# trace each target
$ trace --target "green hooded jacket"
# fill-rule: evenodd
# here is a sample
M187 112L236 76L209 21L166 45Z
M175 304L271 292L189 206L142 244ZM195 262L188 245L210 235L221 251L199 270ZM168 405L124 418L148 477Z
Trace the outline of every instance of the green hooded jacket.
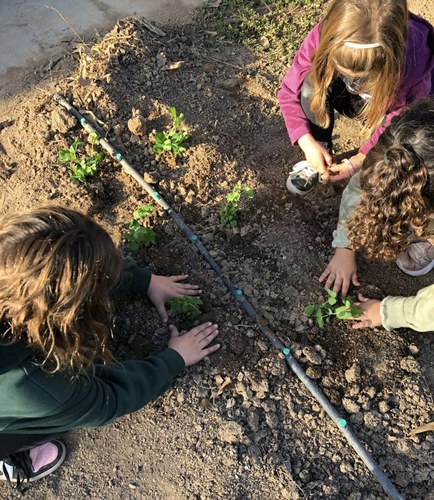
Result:
M123 415L136 411L166 391L174 379L185 367L184 359L174 350L169 347L157 355L148 357L143 360L133 360L96 367L94 377L77 376L71 379L70 374L60 372L52 374L48 373L35 364L32 349L20 343L16 343L8 346L0 345L0 433L15 434L50 434L61 433L74 428L102 426ZM121 280L115 292L116 295L129 292L147 293L151 276L150 271L140 268L132 261L125 261Z

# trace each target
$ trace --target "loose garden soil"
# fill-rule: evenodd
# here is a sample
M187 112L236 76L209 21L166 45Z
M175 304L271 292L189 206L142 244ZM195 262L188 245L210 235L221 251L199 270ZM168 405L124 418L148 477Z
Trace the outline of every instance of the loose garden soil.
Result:
M290 146L275 95L288 60L270 65L252 49L229 42L203 19L184 26L164 26L165 37L150 32L138 18L121 19L110 33L90 46L81 45L72 59L63 61L63 75L46 74L29 90L3 97L0 107L0 213L6 214L42 204L62 204L88 212L110 232L125 254L129 254L123 238L135 208L152 201L113 161L106 157L95 178L84 184L72 183L68 169L57 162L58 152L78 138L86 142L86 133L51 98L58 91L99 127L128 160L184 217L227 273L244 291L249 300L262 311L274 332L291 348L305 369L349 422L378 462L407 499L434 498L434 452L432 432L411 436L410 430L433 420L433 335L403 330L389 333L382 329L353 331L349 323L333 322L320 329L302 312L305 305L319 301L323 294L317 279L331 256L331 237L336 223L342 186L323 185L303 199L289 194L284 186L289 169L302 155ZM68 456L60 471L28 488L27 498L182 499L385 499L385 494L332 422L295 376L288 372L283 361L238 308L224 286L163 212L157 208L151 222L157 234L156 244L134 253L135 260L160 274L189 274L189 281L203 288L203 314L196 323L210 320L219 323L223 348L210 358L183 373L165 395L143 409L101 429L77 430L67 434ZM119 301L112 345L117 359L141 358L164 348L169 333L145 297L133 296ZM360 261L361 289L372 296L408 295L433 282L431 277L411 278L402 274L395 265ZM162 131L170 122L169 105L184 113L191 137L186 154L180 159L165 153L158 158L152 150L153 131ZM237 229L221 226L219 212L224 197L238 181L256 190L253 200L244 200ZM335 141L338 155L355 147L356 125L340 120ZM127 121L140 113L146 126L128 128ZM18 494L0 484L1 498L18 498ZM173 317L180 329L189 329L194 322Z

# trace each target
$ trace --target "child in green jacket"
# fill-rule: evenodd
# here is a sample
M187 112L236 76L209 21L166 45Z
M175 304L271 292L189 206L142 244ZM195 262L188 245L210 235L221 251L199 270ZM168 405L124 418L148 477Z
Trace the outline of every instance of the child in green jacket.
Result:
M434 99L423 99L409 108L392 122L391 126L383 133L377 144L368 154L360 173L353 176L343 194L341 203L338 227L334 234L333 245L336 249L335 254L321 276L319 281L325 281L325 286L345 295L351 283L358 286L356 250L368 258L395 262L402 271L413 276L420 276L429 273L434 267ZM420 331L434 331L434 284L419 291L418 295L409 297L387 297L381 301L360 296L360 306L363 312L362 316L352 327L359 328L383 326L387 329L405 327Z
M204 323L181 336L173 325L169 345L163 352L145 359L115 363L108 346L112 313L111 296L128 291L146 293L164 320L168 320L164 304L168 298L200 294L197 286L179 283L187 276L166 277L154 275L130 261L123 261L110 236L89 217L73 210L51 206L13 215L0 224L0 478L19 482L26 478L30 480L38 479L57 469L65 458L65 446L57 437L70 429L102 426L125 414L136 411L163 393L182 370L218 349L218 344L210 345L218 334L217 324Z

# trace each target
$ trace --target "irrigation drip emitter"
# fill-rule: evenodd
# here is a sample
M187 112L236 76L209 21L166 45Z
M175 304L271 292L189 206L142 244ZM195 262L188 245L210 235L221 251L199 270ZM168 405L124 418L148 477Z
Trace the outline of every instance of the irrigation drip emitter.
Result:
M55 94L54 99L79 121L82 126L87 132L97 134L99 143L112 157L119 162L124 172L133 177L150 196L162 207L220 278L241 307L262 333L279 352L283 353L287 365L302 382L319 403L342 433L361 459L376 478L386 493L394 500L403 500L403 498L369 453L349 426L345 418L341 416L316 384L306 374L301 366L293 356L289 347L285 346L279 338L269 329L267 321L264 316L258 313L245 297L243 291L236 286L224 273L223 269L213 258L197 236L178 213L173 210L157 191L152 188L143 178L107 140L100 135L99 131L64 98L60 94Z

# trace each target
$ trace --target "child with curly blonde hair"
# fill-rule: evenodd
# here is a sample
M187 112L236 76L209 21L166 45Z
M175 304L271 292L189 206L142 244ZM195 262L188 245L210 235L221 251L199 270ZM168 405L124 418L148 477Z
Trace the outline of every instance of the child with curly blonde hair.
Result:
M351 283L358 286L356 255L357 250L369 259L378 259L390 262L394 261L403 272L412 276L419 276L429 273L434 267L434 99L425 99L416 103L393 120L391 125L381 136L377 144L368 154L360 172L351 179L342 196L338 227L334 235L333 246L337 250L319 280L325 282L325 286L346 295ZM387 329L406 327L419 331L434 331L434 285L422 289L415 297L387 297L381 301L373 300L360 296L360 305L363 311L361 319L355 324L355 328L370 327L383 325Z
M303 150L306 160L295 165L288 178L287 187L291 192L302 195L307 194L317 183L320 175L327 178L332 171L336 174L329 178L336 181L349 177L359 170L365 157L394 117L408 104L433 92L432 74L434 66L434 30L430 23L408 11L406 0L334 0L324 18L306 37L295 56L291 67L282 82L278 96L282 112L292 144L297 145ZM359 119L363 125L362 135L370 138L361 145L358 153L333 166L332 147L332 137L335 111L345 116Z
M28 211L8 218L0 224L0 478L19 483L26 478L31 481L41 478L57 469L66 457L65 445L57 437L70 429L102 426L123 415L136 411L166 391L176 376L187 366L192 365L219 348L218 344L209 346L218 334L217 324L204 323L181 336L172 324L169 346L159 354L142 359L115 363L108 345L112 314L112 295L131 291L147 294L165 322L167 315L164 304L168 298L200 294L197 286L179 283L187 276L159 276L139 267L132 261L123 261L110 236L88 216L70 209L52 206Z

